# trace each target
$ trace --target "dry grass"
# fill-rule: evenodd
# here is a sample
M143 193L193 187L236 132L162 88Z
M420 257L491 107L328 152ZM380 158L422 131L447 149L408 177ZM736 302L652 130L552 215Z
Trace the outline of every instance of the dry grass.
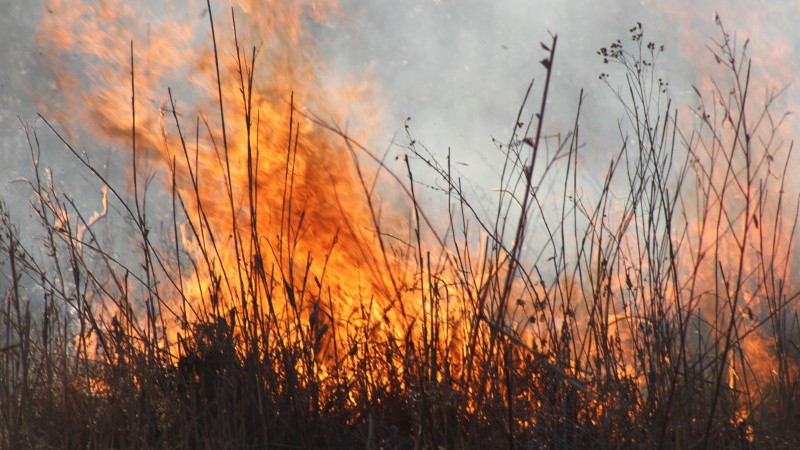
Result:
M94 231L93 222L39 165L36 131L28 131L34 171L30 181L44 257L21 246L21 233L3 209L0 219L4 298L0 308L0 448L260 448L264 447L391 448L708 448L793 448L800 440L797 293L791 269L798 205L786 195L789 151L776 140L783 116L771 112L773 96L760 111L750 106L750 61L723 30L713 50L730 77L699 98L698 125L692 130L679 129L667 86L654 73L660 48L645 42L639 24L630 43L617 42L599 53L624 76L623 90L614 91L627 112L620 126L622 143L595 191L581 188L580 94L573 129L557 137L544 135L557 38L545 44L543 87L529 88L508 142L497 145L504 159L495 212L485 216L465 195L460 180L408 134L406 174L388 173L379 158L365 166L370 153L333 126L321 122L354 156L354 169L380 240L378 259L389 267L405 257L411 283L397 283L384 297L347 298L361 303L361 318L341 316L337 286L327 286L324 271L331 253L313 256L318 265L291 249L303 227L301 205L293 204L292 181L298 139L294 106L289 108L283 210L289 224L275 238L263 239L265 225L251 219L259 205L258 148L248 148L246 161L230 161L224 136L219 162L228 187L231 165L246 165L248 177L243 216L235 214L234 194L227 190L234 236L223 244L199 199L200 182L191 171L194 152L181 130L180 114L170 106L190 176L180 179L173 163L166 187L171 203L169 224L151 224L133 148L133 196L127 196L63 138L63 143L108 192L109 207L123 216L130 238L129 260ZM401 243L382 227L367 165L393 178L410 205L409 239ZM447 211L430 213L417 200L420 172L434 176L447 202ZM258 132L248 96L254 79L238 53L243 110L235 113L249 134ZM196 280L213 280L199 298L186 295ZM389 314L374 305L390 304L396 323L376 331ZM219 266L219 255L227 251L238 255L235 266ZM187 253L179 228L194 238L197 248ZM397 300L420 305L406 313Z

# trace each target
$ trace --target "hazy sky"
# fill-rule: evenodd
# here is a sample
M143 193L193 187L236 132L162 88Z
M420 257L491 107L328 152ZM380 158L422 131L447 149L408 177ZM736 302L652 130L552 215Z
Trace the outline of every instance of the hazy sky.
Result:
M597 77L605 68L595 52L618 38L627 41L629 28L638 21L645 25L645 38L667 46L658 69L670 82L678 105L694 105L692 85L704 86L716 66L706 46L720 36L713 19L717 11L727 30L741 39L750 36L758 99L763 97L763 75L770 75L770 85L790 84L800 68L800 33L794 25L800 18L800 10L793 1L706 1L676 0L670 1L628 0L606 1L589 0L556 2L535 0L480 1L476 0L434 1L403 0L392 2L346 2L347 7L362 11L354 32L342 33L334 42L338 51L331 56L347 65L370 68L392 103L389 109L395 129L389 121L387 132L396 131L404 116L411 116L416 136L438 151L451 147L454 155L471 166L461 169L474 178L480 177L486 166L493 166L498 153L492 151L490 135L506 140L525 90L532 77L544 78L538 61L544 56L539 41L549 42L549 31L559 35L551 113L552 129L569 129L581 87L586 95L582 125L586 135L616 136L616 120L622 112ZM792 85L786 95L789 106L799 104L798 92ZM592 151L611 151L615 148L591 149Z
M549 42L549 32L559 34L550 118L552 130L569 130L580 88L584 88L586 97L582 124L585 135L616 137L616 120L622 113L596 75L605 69L594 52L618 38L627 40L629 28L638 21L644 24L647 39L667 45L660 67L680 104L692 105L691 86L707 80L715 65L705 46L719 34L714 25L714 13L718 11L727 29L741 38L750 36L755 77L768 83L756 85L762 98L764 85L790 84L800 68L800 32L792 25L800 22L800 10L793 1L741 0L715 1L584 0L559 2L535 0L404 0L382 1L345 0L340 3L346 19L317 28L322 56L346 76L364 75L385 100L379 140L385 146L394 134L402 132L404 119L411 116L414 136L441 155L450 147L463 175L479 182L479 189L490 189L493 169L498 164L498 155L491 143L491 135L506 141L524 91L533 77L542 77L540 41ZM29 172L29 157L19 119L32 122L38 109L30 94L52 88L51 74L43 69L42 56L35 42L36 25L44 9L38 1L0 0L0 157L5 162L0 177L4 192L15 189L8 182ZM53 164L69 166L62 148L44 138ZM792 84L784 97L789 109L800 103L797 89ZM616 146L589 149L593 152L611 152Z

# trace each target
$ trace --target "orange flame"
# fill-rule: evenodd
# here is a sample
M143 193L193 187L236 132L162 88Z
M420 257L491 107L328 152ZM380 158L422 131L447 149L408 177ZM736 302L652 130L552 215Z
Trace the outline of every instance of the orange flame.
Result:
M41 24L40 45L50 49L51 62L64 95L56 109L50 111L69 132L86 131L133 146L134 195L143 195L143 162L158 161L175 170L175 188L188 218L181 231L183 245L204 275L195 282L186 282L178 289L196 315L212 304L214 315L235 307L245 316L256 314L242 309L268 307L253 304L251 299L272 297L272 288L281 293L271 313L284 322L300 316L317 319L324 315L349 324L377 320L377 327L391 325L393 335L403 336L408 330L403 318L417 308L399 298L401 287L414 282L387 249L382 248L376 229L398 219L385 211L381 217L369 207L376 176L360 166L354 153L305 114L290 111L300 105L337 124L350 116L348 112L365 104L364 85L344 86L321 75L326 68L315 52L308 27L340 13L332 2L234 2L227 21L214 16L214 29L209 26L209 12L201 1L178 7L165 5L162 12L120 1L81 2L52 1ZM164 174L163 186L170 186L169 174ZM89 89L66 89L76 83ZM244 42L257 44L246 50Z

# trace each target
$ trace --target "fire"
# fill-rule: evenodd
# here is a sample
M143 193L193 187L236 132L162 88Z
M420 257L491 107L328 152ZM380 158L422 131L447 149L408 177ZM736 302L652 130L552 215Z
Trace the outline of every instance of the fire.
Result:
M659 166L665 178L629 187L640 197L620 207L607 205L609 192L595 208L575 186L556 221L542 219L553 241L552 274L515 260L517 242L504 242L505 225L474 238L463 224L463 242L458 242L451 222L447 239L434 232L415 202L414 186L397 182L406 208L382 208L384 198L395 199L382 183L397 176L356 142L370 140L369 133L334 128L362 110L376 111L366 82L343 83L325 76L328 69L315 47L312 27L344 14L333 2L234 1L223 6L201 2L155 7L111 1L48 2L39 37L63 96L42 106L69 134L129 148L124 165L132 181L126 199L119 196L143 242L136 294L145 299L129 314L127 304L107 305L109 329L118 330L138 321L171 361L191 366L190 352L203 353L199 340L208 333L255 358L288 342L297 346L282 351L296 356L291 372L301 378L324 372L323 396L341 388L339 381L354 374L365 387L418 385L424 397L428 384L440 382L466 396L459 414L473 414L486 404L507 406L509 429L537 429L524 415L511 417L516 409L533 415L559 403L584 406L569 419L598 426L608 413L625 422L674 398L667 388L698 374L702 390L712 383L706 363L709 353L719 382L740 404L742 421L750 398L737 396L742 383L768 384L774 365L782 365L781 374L796 373L794 362L775 356L781 337L762 334L763 320L777 320L785 294L777 286L791 274L792 240L780 214L763 213L781 202L765 193L775 192L776 166L769 153L756 163L742 156L730 102L713 118L700 111L699 121L720 134L674 135L691 151L679 186L689 185L694 196L670 196L671 167ZM643 411L627 411L603 395L613 383ZM573 158L578 145L560 137L553 161ZM678 122L669 112L654 124L661 132ZM154 219L168 237L166 247L157 247ZM529 137L515 136L519 154L534 146ZM673 201L682 204L667 227L662 221ZM537 160L515 168L530 180ZM85 228L106 217L110 208L104 195L103 208ZM662 159L639 166L643 180ZM154 216L139 208L155 197ZM766 140L774 129L762 129L754 138ZM117 283L119 297L127 298L127 287ZM564 229L574 233L574 243L564 238ZM708 106L718 108L722 99L714 97ZM347 394L352 405L365 399ZM769 182L755 186L756 174ZM511 194L500 202L517 203ZM544 59L549 77L552 61ZM554 245L560 231L562 248ZM774 230L771 242L764 230Z
M235 308L240 320L259 321L270 315L285 324L302 318L326 327L367 326L398 336L406 335L418 307L401 296L415 281L391 250L380 245L378 231L400 220L394 212L371 210L369 201L376 201L375 171L359 163L356 153L313 120L316 115L337 124L350 116L347 112L366 103L361 85L346 87L320 76L325 69L312 44L309 27L340 13L331 2L234 2L228 15L215 16L212 36L206 4L165 5L163 11L119 1L81 3L51 1L41 26L40 45L52 49L51 60L61 86L80 82L87 90L65 89L62 107L51 112L67 130L94 133L94 139L114 141L132 146L133 164L128 170L137 178L132 195L142 196L148 169L172 167L172 171L160 171L165 190L173 184L186 218L179 231L182 248L189 253L200 277L191 281L185 273L170 306L176 308L184 300L183 318L212 313L218 316ZM188 259L168 269L177 281L179 267L189 267ZM70 67L69 59L78 57L79 67ZM226 10L213 4L212 13Z

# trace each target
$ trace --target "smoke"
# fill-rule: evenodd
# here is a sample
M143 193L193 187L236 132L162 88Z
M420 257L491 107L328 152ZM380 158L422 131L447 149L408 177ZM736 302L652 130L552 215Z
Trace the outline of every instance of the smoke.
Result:
M792 28L800 14L790 1L753 1L733 0L707 2L627 0L604 2L588 0L561 3L512 0L495 1L401 0L393 2L369 2L346 0L340 4L341 20L334 20L313 29L332 78L364 78L382 107L377 145L381 151L393 138L402 143L405 120L409 116L412 134L442 158L450 148L460 176L477 181L476 194L488 196L501 159L491 139L506 140L528 82L539 74L540 41L546 41L550 32L559 34L555 79L549 112L551 132L567 130L573 118L580 88L586 89L582 126L587 145L583 155L589 163L602 160L618 146L619 138L615 119L622 114L619 106L596 76L604 69L594 52L618 38L626 39L626 30L637 21L644 23L647 39L667 45L659 68L669 82L678 105L693 105L693 85L705 88L716 67L705 44L718 35L714 25L714 12L718 12L729 30L742 40L750 36L756 79L764 81L754 92L760 97L766 87L782 87L797 73L799 37ZM0 117L0 156L5 163L0 180L8 194L24 195L10 182L29 173L30 158L19 119L36 124L35 113L40 111L33 97L52 98L60 87L54 84L53 68L45 63L35 38L37 24L48 11L47 3L2 0L0 23ZM73 164L54 141L41 132L48 165L69 178ZM787 105L797 104L800 96L794 86L789 86L783 98ZM108 148L93 149L102 155ZM92 143L82 143L90 152ZM797 129L792 122L785 129Z

